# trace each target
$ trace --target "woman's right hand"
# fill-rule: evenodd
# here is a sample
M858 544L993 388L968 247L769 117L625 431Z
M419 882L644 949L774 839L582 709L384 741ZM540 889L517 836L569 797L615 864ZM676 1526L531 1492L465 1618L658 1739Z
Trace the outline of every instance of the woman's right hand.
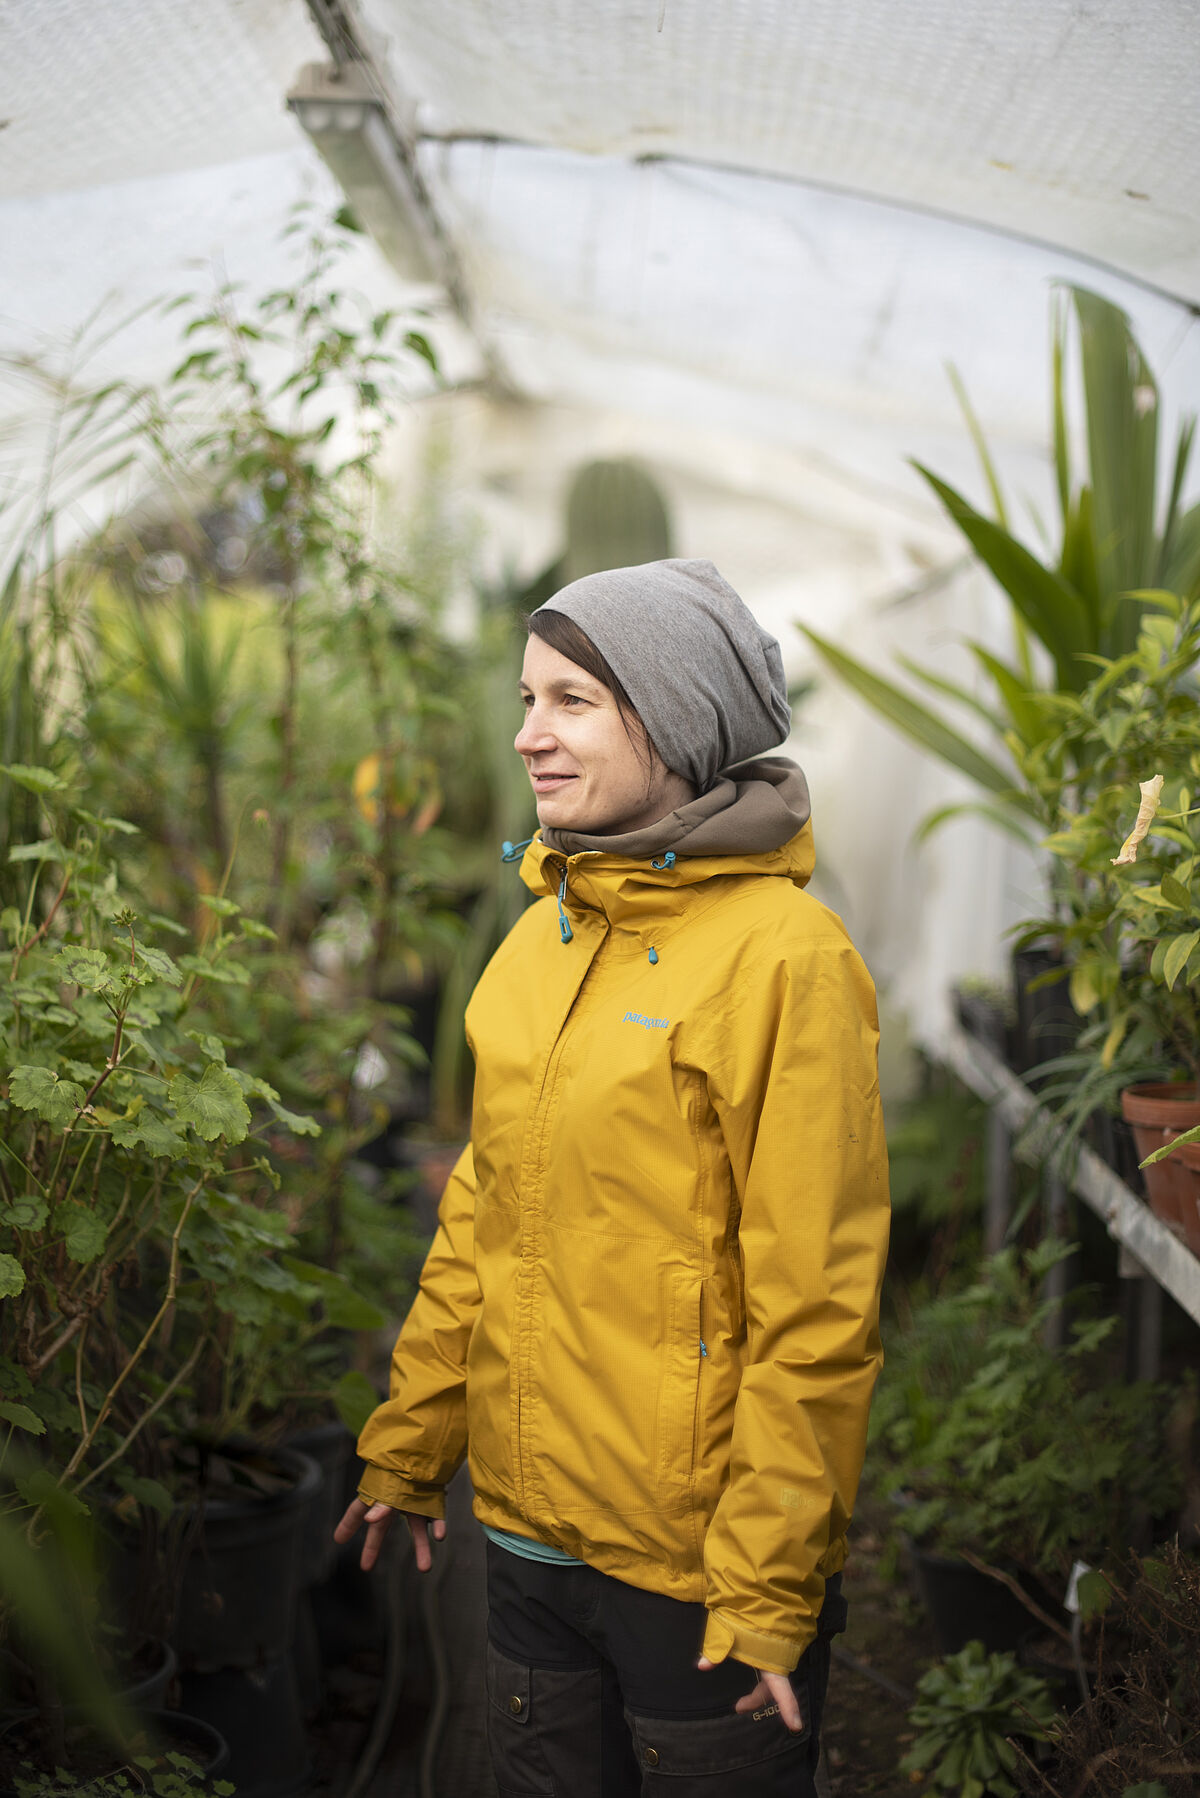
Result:
M442 1519L430 1520L422 1515L402 1511L380 1502L368 1505L357 1496L350 1504L334 1531L335 1542L342 1543L351 1541L362 1525L366 1524L366 1536L359 1564L364 1571L371 1571L378 1558L389 1530L396 1517L404 1515L412 1537L416 1565L419 1571L426 1572L432 1567L430 1528L434 1540L444 1540L447 1525Z

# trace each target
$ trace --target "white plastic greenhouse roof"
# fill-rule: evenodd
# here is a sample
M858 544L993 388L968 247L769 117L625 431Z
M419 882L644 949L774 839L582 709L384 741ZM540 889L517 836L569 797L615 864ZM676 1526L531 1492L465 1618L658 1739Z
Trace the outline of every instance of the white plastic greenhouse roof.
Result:
M1194 406L1200 391L1200 110L1200 13L1186 0L706 0L341 0L417 130L421 167L463 265L482 331L515 390L532 398L656 417L780 449L853 507L875 509L897 529L935 514L905 460L914 454L963 479L970 464L944 363L958 365L990 437L1018 484L1037 490L1045 460L1047 297L1054 279L1085 280L1128 307L1171 401ZM64 334L109 293L116 308L194 284L206 258L255 285L280 277L276 232L298 192L334 190L283 99L302 65L328 55L305 0L25 0L0 11L0 328L9 347ZM120 351L138 376L162 371L172 348L161 327L148 320ZM391 297L397 279L367 253L361 279Z

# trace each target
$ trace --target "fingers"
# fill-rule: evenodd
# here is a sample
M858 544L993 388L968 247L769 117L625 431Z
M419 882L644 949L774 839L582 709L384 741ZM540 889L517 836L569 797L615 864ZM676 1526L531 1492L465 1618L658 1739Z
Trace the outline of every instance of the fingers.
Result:
M760 1672L758 1682L753 1690L735 1703L734 1710L742 1714L777 1705L781 1719L790 1731L799 1732L804 1726L798 1701L788 1676Z
M367 1506L360 1498L355 1498L350 1504L335 1528L334 1539L339 1543L349 1542L357 1532L368 1510Z
M758 1682L751 1692L736 1701L734 1708L737 1713L745 1713L764 1706L772 1701L764 1677L760 1675Z
M446 1522L441 1519L432 1520L432 1525L425 1517L410 1513L405 1513L412 1538L417 1569L422 1573L429 1571L432 1566L432 1555L430 1543L430 1529L432 1529L432 1539L440 1542L446 1538Z

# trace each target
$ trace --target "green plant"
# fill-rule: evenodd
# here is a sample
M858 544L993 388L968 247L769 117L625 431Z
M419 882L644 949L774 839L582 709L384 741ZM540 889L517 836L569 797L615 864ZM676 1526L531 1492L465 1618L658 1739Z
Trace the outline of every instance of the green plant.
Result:
M1182 499L1194 431L1192 419L1181 425L1161 524L1157 516L1159 391L1125 316L1116 306L1081 288L1068 290L1079 333L1087 449L1086 477L1078 483L1071 465L1064 387L1068 311L1062 299L1056 304L1053 359L1053 452L1060 517L1057 549L1043 562L1015 535L981 431L960 391L996 513L989 519L928 470L917 466L946 511L1009 598L1016 656L1008 662L977 643L968 644L985 684L985 698L903 657L905 671L928 690L986 725L993 742L985 749L916 697L807 628L804 633L825 663L883 716L925 749L967 775L986 795L980 804L946 807L926 821L925 829L962 810L975 809L1025 838L1040 815L1040 805L1013 763L1038 751L1049 734L1045 705L1051 695L1077 694L1089 683L1096 656L1117 660L1132 649L1142 625L1143 589L1167 589L1191 598L1200 580L1200 504L1184 510ZM1077 791L1089 785L1088 763L1046 751L1043 779Z
M142 1754L133 1754L126 1766L106 1775L78 1778L61 1767L53 1773L39 1773L28 1764L14 1774L17 1798L82 1798L124 1798L131 1794L151 1794L153 1798L233 1798L235 1787L223 1779L209 1782L202 1769L185 1755L172 1751L158 1757Z
M986 1654L981 1642L975 1641L926 1672L918 1683L918 1699L908 1715L917 1732L913 1745L900 1762L901 1771L929 1777L935 1789L954 1792L961 1798L1014 1798L1019 1789L1012 1777L1018 1766L1018 1754L1009 1737L1043 1742L1053 1718L1053 1706L1045 1680L1019 1667L1013 1654Z
M1121 1088L1139 1079L1164 1078L1181 1068L1200 1083L1200 811L1194 800L1200 785L1200 602L1148 594L1138 639L1127 655L1101 662L1094 678L1080 694L1059 694L1046 704L1047 738L1018 758L1029 791L1036 799L1055 873L1051 889L1054 909L1023 922L1022 937L1053 943L1061 950L1073 1008L1089 1022L1074 1053L1049 1067L1053 1077L1043 1096L1058 1107L1072 1137L1096 1105L1112 1106ZM1066 761L1089 767L1086 791L1063 791L1052 770Z
M1063 1589L1075 1559L1097 1566L1125 1552L1141 1519L1167 1515L1181 1498L1181 1475L1165 1441L1166 1391L1108 1377L1103 1351L1116 1319L1074 1320L1065 1349L1048 1346L1046 1329L1064 1301L1042 1296L1043 1280L1067 1248L1049 1242L1023 1254L1008 1249L989 1259L985 1276L962 1292L935 1297L919 1307L887 1340L885 1365L871 1418L871 1465L882 1490L903 1496L902 1527L915 1539L929 1539L1011 1586L1011 1566Z
M1050 1726L1050 1754L1035 1767L1022 1761L1019 1788L1031 1797L1066 1798L1082 1790L1106 1798L1195 1798L1200 1762L1200 1562L1175 1541L1148 1557L1133 1557L1109 1573L1106 1581L1091 1701Z

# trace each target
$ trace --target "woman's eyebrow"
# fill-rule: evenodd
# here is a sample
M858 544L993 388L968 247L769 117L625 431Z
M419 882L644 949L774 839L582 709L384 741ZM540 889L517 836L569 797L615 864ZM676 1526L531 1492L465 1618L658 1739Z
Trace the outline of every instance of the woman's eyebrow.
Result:
M544 690L557 694L575 690L597 692L604 691L601 684L585 674L578 678L551 678L544 683ZM518 677L518 688L523 693L532 693L532 690L522 677Z

